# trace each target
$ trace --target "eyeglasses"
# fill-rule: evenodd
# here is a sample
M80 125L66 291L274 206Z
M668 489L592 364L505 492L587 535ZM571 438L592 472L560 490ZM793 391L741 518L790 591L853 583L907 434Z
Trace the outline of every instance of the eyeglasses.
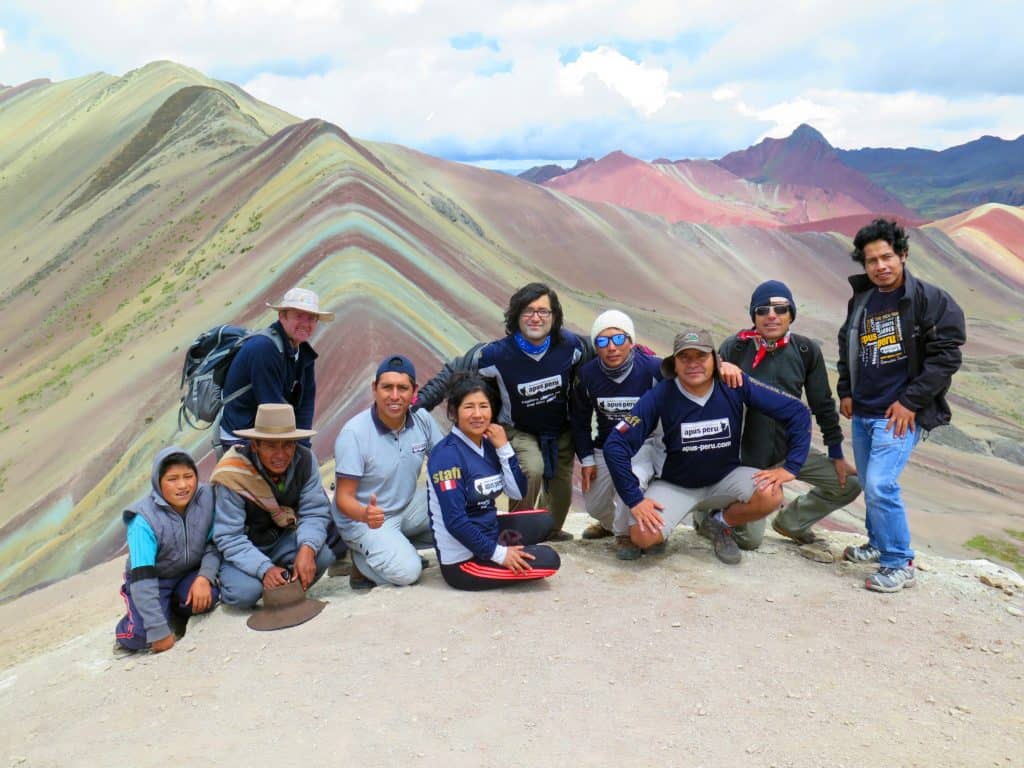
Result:
M594 343L596 347L602 349L606 347L611 343L617 346L622 346L629 337L624 333L617 333L610 336L595 336Z
M763 306L759 306L755 308L755 314L758 316L764 317L774 312L775 316L779 316L789 314L791 310L791 306L788 304L775 304L777 305Z
M552 316L552 310L544 308L536 309L528 308L522 311L521 316L523 318L528 318L534 315L542 319L546 319Z

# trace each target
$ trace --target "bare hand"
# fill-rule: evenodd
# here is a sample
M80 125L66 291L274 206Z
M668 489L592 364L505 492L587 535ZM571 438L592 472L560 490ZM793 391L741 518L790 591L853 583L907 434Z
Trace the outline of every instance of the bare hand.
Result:
M795 476L787 470L781 467L776 468L761 470L754 474L753 478L757 490L770 492L775 488L781 489L782 484L794 480Z
M581 489L583 493L587 493L589 490L596 477L596 466L583 466L581 469Z
M211 585L209 581L206 577L200 575L195 578L190 588L184 605L190 605L193 614L203 613L209 610L212 603L212 596Z
M309 545L303 544L299 549L294 560L293 567L294 574L293 579L298 578L304 591L311 586L315 579L316 572L315 553Z
M171 649L175 643L175 636L173 632L170 632L167 636L151 643L150 650L154 653L160 653Z
M369 502L364 511L365 519L365 523L372 529L376 529L382 526L385 517L384 512L377 504L377 499L376 494L371 494Z
M720 377L725 384L732 388L739 388L742 384L742 370L737 366L731 363L721 360L719 368Z
M535 556L525 551L522 546L507 547L507 550L503 565L516 573L523 573L532 569L529 560L534 560Z
M505 429L502 425L492 422L483 433L489 440L494 448L500 448L509 442Z
M915 416L915 412L908 409L898 401L890 405L886 411L885 416L888 420L886 427L886 431L892 429L895 437L902 438L908 432L913 433L914 429Z
M853 413L853 402L852 397L844 397L840 399L839 411L841 415L848 419L852 419Z
M847 477L851 475L857 475L857 469L842 457L838 459L832 459L833 464L839 481L840 488L845 488Z
M663 519L659 513L659 511L664 509L663 505L658 502L648 498L645 498L630 510L642 532L653 532L660 531L664 524Z
M289 581L285 578L286 569L279 566L274 565L267 571L262 579L263 589L271 589L282 586Z

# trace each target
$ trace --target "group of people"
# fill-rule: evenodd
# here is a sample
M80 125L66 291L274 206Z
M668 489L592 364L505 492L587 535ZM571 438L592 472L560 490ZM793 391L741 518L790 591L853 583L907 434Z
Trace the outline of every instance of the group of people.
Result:
M790 288L773 279L755 287L749 305L750 325L716 347L708 329L684 329L663 359L637 342L633 319L616 308L598 314L587 339L567 330L557 292L540 282L523 286L508 301L504 338L476 345L419 387L414 364L401 353L383 359L371 384L373 403L343 426L335 442L335 494L329 499L311 448L316 354L308 342L320 322L332 319L311 290L292 289L277 306L278 322L244 343L225 380L225 404L216 435L220 457L207 486L199 482L193 458L174 447L154 459L151 493L124 512L129 552L123 594L129 609L116 630L122 647L167 650L189 615L211 609L218 602L253 607L265 591L297 580L307 590L345 550L351 551L351 588L414 584L427 562L419 552L434 548L444 581L458 589L479 590L550 577L561 567L558 552L547 544L573 538L563 527L571 500L574 456L579 459L584 503L594 521L581 535L588 539L614 537L616 557L626 561L657 553L688 515L722 562L735 565L762 541L768 516L776 533L801 545L821 543L813 525L864 492L868 542L845 550L845 559L880 564L864 585L874 591L895 592L915 584L914 556L898 479L922 433L950 421L946 393L960 362L966 327L961 309L945 290L914 278L906 267L909 248L906 233L895 221L879 219L857 232L852 256L864 269L849 279L854 292L839 334L838 410L819 344L790 330L798 309ZM844 458L840 415L851 420L855 467ZM783 486L796 478L812 487L783 507ZM444 436L430 412L444 400L452 430ZM811 448L811 413L819 425L826 452ZM500 495L508 497L508 512L497 513ZM427 482L418 482L425 461Z

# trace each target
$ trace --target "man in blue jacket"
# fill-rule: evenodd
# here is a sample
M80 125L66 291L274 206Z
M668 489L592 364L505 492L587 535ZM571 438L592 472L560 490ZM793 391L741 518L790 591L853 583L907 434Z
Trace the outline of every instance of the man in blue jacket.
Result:
M847 317L839 332L838 391L842 416L851 419L855 460L864 490L868 543L845 550L844 558L854 562L880 562L879 571L865 580L867 590L894 593L917 583L909 531L898 479L922 433L950 422L951 413L945 396L962 361L961 348L966 339L964 313L951 296L942 289L913 277L905 267L910 245L905 230L894 221L877 219L856 233L852 257L865 271L848 278L855 295L849 300Z
M662 360L662 382L641 397L631 413L618 424L605 442L605 460L620 497L630 508L630 537L641 550L660 545L694 508L713 510L706 521L717 558L726 564L738 564L742 558L731 528L763 519L781 506L783 484L795 478L806 459L810 445L810 414L804 403L744 375L741 385L733 390L720 381L714 345L709 331L692 329L675 336L672 355ZM788 451L782 466L759 470L739 463L744 407L758 408L785 423ZM659 480L653 481L644 494L629 462L659 424L663 428L666 457Z
M224 404L214 442L220 444L219 456L232 446L245 442L237 433L253 426L258 406L264 403L289 403L294 409L297 427L306 430L312 429L316 391L314 366L317 355L308 342L321 321L326 322L335 318L333 313L320 310L318 295L309 289L293 288L287 292L280 304L266 304L278 312L278 320L262 331L249 337L233 359L226 375L223 388ZM310 441L306 439L301 443L308 447Z

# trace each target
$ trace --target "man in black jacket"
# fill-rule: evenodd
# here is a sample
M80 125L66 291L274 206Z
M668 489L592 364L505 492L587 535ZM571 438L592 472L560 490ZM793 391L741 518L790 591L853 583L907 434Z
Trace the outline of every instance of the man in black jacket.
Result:
M905 266L909 251L907 234L895 221L877 219L856 233L852 258L863 266L865 272L848 278L855 294L849 301L847 317L839 332L838 390L841 415L851 419L856 464L864 487L868 543L847 549L843 557L854 562L880 562L880 570L865 581L868 590L892 593L915 584L914 554L898 479L922 433L950 422L951 413L945 398L953 376L962 363L961 348L966 339L964 312L944 290L914 278Z
M861 490L854 467L843 456L843 434L820 346L811 339L791 332L790 328L798 310L790 289L783 282L771 280L758 285L751 296L749 311L753 326L728 338L720 347L720 359L737 366L746 374L797 398L804 396L820 428L827 454L812 448L797 479L812 486L810 491L791 501L773 520L772 527L778 533L800 544L810 544L820 540L811 529L815 523L857 498ZM779 422L750 408L745 415L741 453L743 464L762 469L778 465L785 459L787 448L785 428ZM760 543L765 525L763 520L733 531L737 543L746 548L754 548Z

